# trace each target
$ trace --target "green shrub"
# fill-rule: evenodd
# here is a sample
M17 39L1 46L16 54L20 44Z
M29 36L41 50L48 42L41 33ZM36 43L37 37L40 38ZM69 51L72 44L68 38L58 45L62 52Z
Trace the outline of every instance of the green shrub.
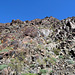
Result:
M49 72L52 73L54 71L52 70Z
M66 61L70 64L74 64L75 62L72 60L71 60Z
M22 70L22 68L24 65L23 66L24 62L22 61L20 61L18 57L14 57L16 58L12 58L10 64L9 62L9 66L13 69L15 69L16 74L21 72Z
M29 73L25 74L26 73L20 74L22 75L36 75L38 74Z
M31 63L30 67L34 67L36 65L32 64Z
M51 59L56 62L56 58L54 58L52 57Z
M40 73L42 73L43 74L49 72L47 70L41 69L40 68Z
M49 50L47 46L46 49L47 50Z
M0 70L1 70L8 67L8 65L3 64L5 65L0 65Z
M2 44L1 41L0 39L0 44Z
M59 55L59 52L62 50L58 49L53 49L53 52L57 55Z
M6 47L6 49L11 50L13 50L13 47Z
M0 53L3 52L8 52L8 49L4 49L0 51Z
M15 41L13 39L10 41Z
M55 63L56 63L54 59L51 58L50 61L51 64L55 65Z
M63 56L59 56L59 58L65 58Z

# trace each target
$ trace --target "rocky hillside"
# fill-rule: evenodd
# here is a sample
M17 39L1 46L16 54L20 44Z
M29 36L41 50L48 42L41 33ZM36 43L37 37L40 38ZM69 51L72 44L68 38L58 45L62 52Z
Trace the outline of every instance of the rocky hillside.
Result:
M10 23L4 23L6 24L0 23L0 75L75 75L75 17L69 17L65 19L61 20L59 20L51 16L52 17L46 17L43 19L36 19L29 21L24 21L24 22L18 19L16 20L12 20L12 22Z

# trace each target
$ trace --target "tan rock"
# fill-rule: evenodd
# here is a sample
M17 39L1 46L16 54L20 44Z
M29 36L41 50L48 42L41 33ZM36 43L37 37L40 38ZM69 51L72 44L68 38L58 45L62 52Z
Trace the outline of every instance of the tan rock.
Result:
M3 68L2 75L8 75L8 69L6 67L4 70Z
M26 27L25 30L24 35L32 37L37 37L38 31L38 29L36 27L32 26L28 27Z

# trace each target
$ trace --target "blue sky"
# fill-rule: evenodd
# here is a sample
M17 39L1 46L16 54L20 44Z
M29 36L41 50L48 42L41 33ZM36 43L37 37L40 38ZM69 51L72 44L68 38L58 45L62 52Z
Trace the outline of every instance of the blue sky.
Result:
M62 19L66 19L64 18L75 16L75 0L0 0L0 23L7 23L12 21L12 19L19 19L23 21L28 20L32 20L38 18L42 19L47 16L49 17L52 16L60 20Z

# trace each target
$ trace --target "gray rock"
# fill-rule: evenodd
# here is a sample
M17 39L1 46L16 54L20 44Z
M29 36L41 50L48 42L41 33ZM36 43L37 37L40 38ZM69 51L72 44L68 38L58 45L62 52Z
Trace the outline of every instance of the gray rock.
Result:
M48 29L41 29L41 31L40 31L42 36L47 37L49 36L50 32L50 30Z
M4 59L3 58L3 55L0 55L0 60Z

